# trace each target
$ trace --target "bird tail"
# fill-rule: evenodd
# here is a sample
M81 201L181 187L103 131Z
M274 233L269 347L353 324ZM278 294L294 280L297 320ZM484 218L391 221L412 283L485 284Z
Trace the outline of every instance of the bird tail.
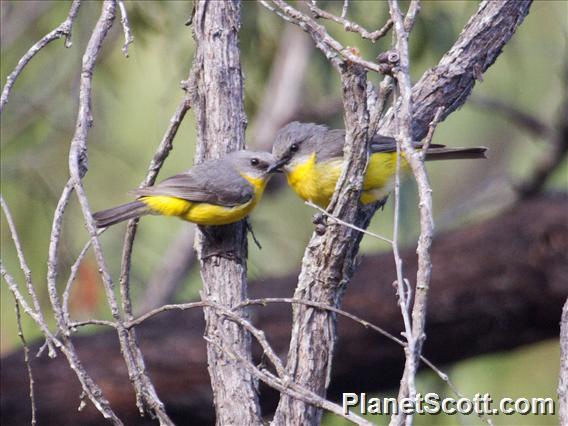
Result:
M425 159L428 161L443 160L466 159L473 159L486 158L486 154L487 148L485 147L456 148L439 147L430 147L427 152Z
M122 221L139 217L150 213L149 207L141 201L134 201L116 207L94 213L93 217L95 220L97 228L102 228L110 226Z

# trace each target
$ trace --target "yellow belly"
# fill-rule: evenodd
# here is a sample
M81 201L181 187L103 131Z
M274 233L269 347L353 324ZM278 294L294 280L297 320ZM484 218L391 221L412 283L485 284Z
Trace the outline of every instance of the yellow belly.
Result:
M293 168L287 172L288 183L302 199L311 201L323 208L327 207L334 192L337 181L342 171L343 159L334 159L321 163L317 163L315 153L307 161ZM363 185L363 191L360 199L363 204L367 204L383 198L392 190L396 168L396 153L377 153L371 155ZM409 167L403 158L401 165L403 171Z
M176 216L184 220L201 225L223 225L236 222L246 217L254 208L262 196L266 184L266 180L256 179L250 179L244 176L249 182L253 184L255 191L253 198L247 202L235 207L227 207L206 203L193 202L179 198L167 196L144 196L139 199L151 208L154 214L169 216Z

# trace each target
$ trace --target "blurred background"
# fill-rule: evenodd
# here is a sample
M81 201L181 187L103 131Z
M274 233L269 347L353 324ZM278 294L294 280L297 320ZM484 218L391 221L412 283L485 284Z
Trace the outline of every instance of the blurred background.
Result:
M529 15L499 58L476 86L470 101L438 126L433 142L456 146L484 145L490 148L488 161L435 163L428 166L432 182L437 233L494 216L517 199L516 186L529 179L539 158L551 142L550 130L559 122L566 89L568 3L561 1L534 2ZM84 181L92 210L99 210L130 200L128 191L138 186L183 94L179 82L187 77L195 49L190 29L183 24L191 15L190 1L141 1L126 3L135 40L127 60L120 51L124 36L116 21L95 71L93 98L94 126L89 137L89 171ZM64 49L62 40L49 44L31 61L16 83L1 118L1 191L13 214L32 273L46 311L49 305L45 283L47 253L51 223L56 203L68 176L68 151L75 124L81 55L100 12L100 2L83 2L73 29L72 48ZM319 122L343 128L340 79L308 36L254 2L243 2L241 45L245 84L245 100L249 123L246 140L250 148L269 150L276 129L294 119ZM505 352L478 357L445 368L464 395L489 392L494 398L524 396L556 397L559 352L557 339ZM249 245L249 276L252 281L288 274L298 269L304 249L313 229L311 218L314 212L281 182L273 181L273 188L252 215L253 228L263 248ZM134 252L131 286L137 312L144 312L158 302L185 301L197 297L201 284L197 267L189 262L186 278L177 285L162 289L154 279L164 267L164 254L174 255L191 246L193 225L172 219L149 217L141 221ZM1 79L3 83L27 48L65 19L70 3L65 1L1 1ZM449 49L479 4L471 1L425 1L411 37L412 76L415 81ZM82 264L71 295L71 314L78 319L110 317L94 258L90 253ZM88 238L77 201L73 198L65 216L61 252L60 286L64 286L68 271ZM159 180L192 166L195 140L195 120L190 110L175 140L174 148L160 174ZM13 301L6 285L1 284L1 353L5 355L19 348ZM401 245L414 245L418 231L415 187L410 181L403 187ZM349 17L372 31L387 20L387 3L351 1ZM356 46L368 60L390 47L389 35L373 45L329 22L328 31L346 46ZM106 258L114 277L118 277L125 225L117 225L102 236ZM1 258L7 270L23 281L4 216L1 222ZM388 236L392 235L392 201L374 219L369 230ZM546 190L564 192L568 189L567 166L565 159L547 182ZM416 424L479 424L478 417L418 417ZM518 110L536 119L532 130L515 124L507 110ZM436 377L423 372L418 388L447 391ZM376 239L364 238L361 250L369 255L390 249ZM532 424L536 419L518 416L494 419L496 424ZM37 328L24 316L24 333L30 341L39 336ZM324 2L326 9L340 14L342 2ZM544 424L557 424L557 417L538 418ZM326 422L336 425L344 423L330 417ZM389 420L372 418L381 424Z

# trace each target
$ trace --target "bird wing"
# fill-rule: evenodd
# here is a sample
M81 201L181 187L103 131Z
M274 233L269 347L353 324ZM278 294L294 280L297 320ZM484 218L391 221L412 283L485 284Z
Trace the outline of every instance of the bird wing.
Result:
M189 201L207 203L227 207L235 207L250 201L254 195L254 191L251 185L229 164L217 161L209 161L206 163L195 166L187 172L175 175L166 179L155 186L138 189L132 192L139 196L167 196L184 199Z
M396 142L395 138L387 136L376 134L370 142L370 149L371 153L390 152L396 151ZM445 145L439 144L430 144L429 149L435 148L438 149L445 148ZM423 144L420 142L413 142L413 146L416 150L422 148Z
M318 161L323 161L336 158L343 157L343 151L345 140L345 129L334 129L326 131L325 135L319 136L325 138L323 143L317 143L318 149L317 155L318 157ZM392 137L376 134L370 141L370 153L392 152L396 152L396 140ZM446 145L435 144L431 144L429 148L444 148ZM424 146L419 142L413 142L414 148L418 149Z

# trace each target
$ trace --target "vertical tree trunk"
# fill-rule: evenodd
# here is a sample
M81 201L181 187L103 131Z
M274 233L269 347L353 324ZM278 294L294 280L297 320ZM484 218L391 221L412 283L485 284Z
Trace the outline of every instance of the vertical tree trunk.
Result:
M359 209L359 197L368 155L368 136L369 116L366 104L366 91L367 83L365 70L355 65L341 64L341 71L346 132L345 156L347 160L346 179L340 181L336 194L328 208L334 217L339 217L344 221L366 227L371 216L367 209ZM362 234L348 227L328 225L324 236L314 233L305 252L297 288L294 297L339 307L342 295L351 278L354 268L354 262ZM324 397L329 383L336 336L336 317L333 313L301 305L293 305L293 326L287 368L292 380L310 391ZM273 422L273 426L300 425L317 425L321 422L322 409L286 395L282 395Z
M196 150L196 162L220 157L228 152L244 148L244 135L246 123L243 100L243 79L241 70L239 44L240 14L240 4L239 0L221 1L200 0L196 3L193 27L197 48L194 66L195 83L194 94L194 107L197 118L198 142ZM208 367L211 378L218 425L252 425L261 423L256 381L228 353L237 354L246 359L251 359L250 334L211 309L205 309L206 328L205 335L208 342ZM201 228L197 232L195 245L201 267L203 286L202 298L211 300L229 308L238 304L246 298L247 290L246 267L247 250L246 229L244 221L233 225Z

